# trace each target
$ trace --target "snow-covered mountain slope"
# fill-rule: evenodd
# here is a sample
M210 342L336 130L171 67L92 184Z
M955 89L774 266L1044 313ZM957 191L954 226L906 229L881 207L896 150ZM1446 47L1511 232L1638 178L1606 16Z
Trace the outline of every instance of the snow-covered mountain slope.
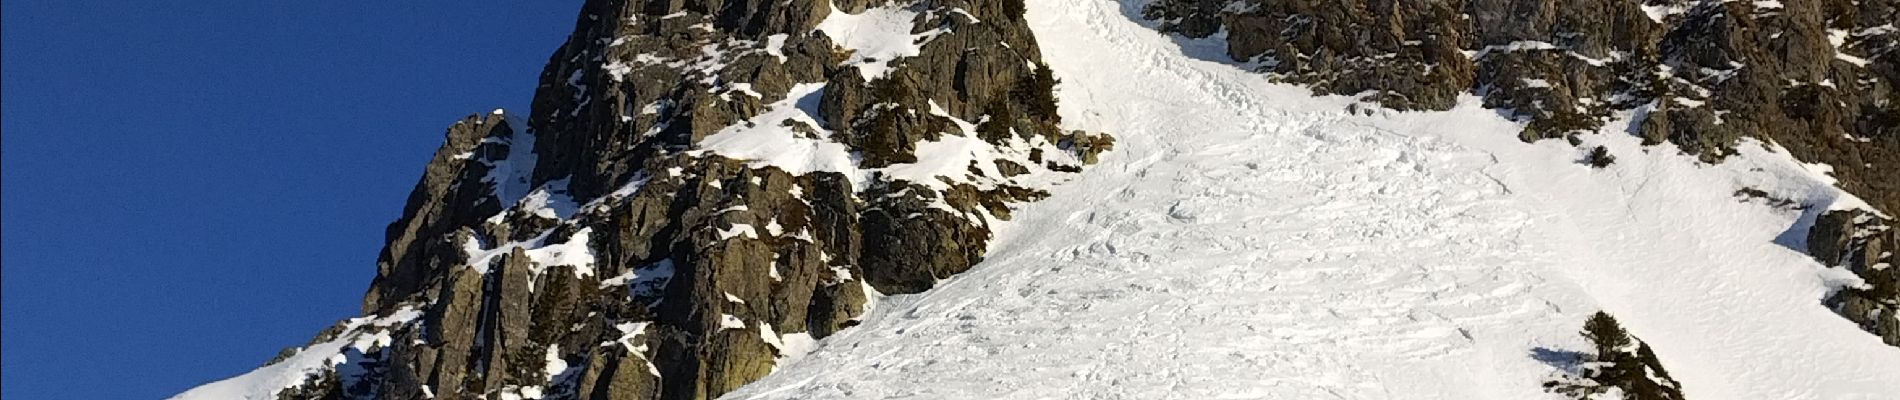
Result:
M1162 36L1135 20L1141 0L1051 0L1030 2L1029 21L1059 78L1065 126L1116 133L1124 145L1045 202L1029 205L1002 229L987 261L925 293L883 298L862 325L823 340L816 350L724 399L886 398L1125 399L1518 399L1551 398L1538 385L1564 365L1562 354L1586 347L1576 331L1587 314L1606 309L1651 345L1691 399L1890 399L1900 395L1900 352L1820 305L1829 290L1854 278L1803 256L1806 221L1826 209L1855 206L1815 169L1760 145L1743 145L1739 156L1713 166L1624 134L1628 117L1583 141L1608 147L1618 162L1600 170L1581 165L1579 148L1551 141L1528 145L1514 139L1520 127L1466 97L1452 112L1361 114L1346 112L1350 98L1318 97L1217 61L1219 41L1185 41ZM1748 188L1799 204L1793 208L1733 194Z
M1114 146L1110 136L1061 128L1051 71L1044 65L1019 1L714 0L710 1L590 0L581 4L573 34L550 58L528 113L488 112L453 124L396 221L390 225L360 317L338 323L304 346L289 348L259 370L185 392L177 399L712 399L764 376L811 341L856 325L873 293L919 293L984 259L994 222L1010 218L1011 204L1047 197L1041 186L1072 177Z

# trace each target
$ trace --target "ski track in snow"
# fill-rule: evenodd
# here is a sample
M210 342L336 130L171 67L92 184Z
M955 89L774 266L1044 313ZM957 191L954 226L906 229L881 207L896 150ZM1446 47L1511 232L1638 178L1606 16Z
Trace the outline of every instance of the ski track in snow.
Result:
M1029 20L1059 78L1066 126L1117 135L1118 149L1046 201L1028 205L1000 231L986 262L924 294L886 297L862 325L822 341L816 351L726 399L888 398L1027 399L1554 399L1539 386L1557 367L1531 357L1534 350L1577 351L1587 346L1576 333L1587 313L1606 308L1649 343L1692 399L1877 399L1900 394L1900 349L1888 347L1820 306L1825 269L1775 241L1802 214L1734 200L1729 194L1745 183L1827 208L1833 193L1782 156L1760 150L1721 166L1698 165L1664 147L1643 148L1624 135L1594 135L1586 140L1612 148L1620 164L1599 171L1576 165L1578 150L1554 141L1529 145L1514 140L1516 126L1471 103L1449 112L1354 116L1341 111L1352 100L1272 83L1229 64L1198 60L1183 54L1219 54L1219 42L1171 40L1130 19L1142 1L1051 0L1030 2Z
M1029 20L1058 78L1065 126L1116 135L1120 143L1096 165L1000 226L987 261L923 294L878 298L863 324L818 342L785 341L793 354L771 375L723 399L1554 399L1539 386L1564 364L1554 356L1588 348L1577 332L1588 313L1606 309L1652 347L1690 399L1900 399L1900 348L1890 347L1819 305L1831 286L1852 280L1801 255L1806 222L1821 211L1854 205L1815 170L1752 143L1722 165L1702 165L1666 146L1646 147L1621 132L1586 136L1580 149L1553 140L1527 145L1514 139L1518 127L1468 98L1448 112L1353 115L1344 111L1354 100L1271 83L1222 59L1221 39L1183 40L1158 34L1134 19L1144 0L1041 0L1029 2ZM388 337L353 330L280 363L182 393L174 399L268 398L314 371L352 361L346 349L368 350ZM1807 210L1780 209L1731 196L1743 186L1804 204ZM1618 162L1604 170L1580 166L1581 147L1607 146ZM350 328L410 323L417 313L400 317L351 319Z

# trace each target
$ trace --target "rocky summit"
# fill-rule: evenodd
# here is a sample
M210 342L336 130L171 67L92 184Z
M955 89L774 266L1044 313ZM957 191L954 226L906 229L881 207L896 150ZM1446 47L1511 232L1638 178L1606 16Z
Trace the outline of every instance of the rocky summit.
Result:
M1037 42L1024 24L1021 0L928 1L911 3L733 0L679 1L590 0L584 4L575 31L548 62L529 113L492 112L455 123L410 196L401 218L392 223L359 319L344 322L284 359L342 340L367 343L277 392L280 399L555 398L592 399L709 399L773 372L778 360L810 348L811 342L851 326L877 295L920 292L984 259L992 223L1009 218L1011 204L1044 198L1043 187L1079 170L1114 143L1107 135L1060 130L1049 69L1041 66ZM773 156L723 146L756 144L759 135L777 135Z
M586 0L569 37L549 58L528 112L483 112L453 123L387 235L360 312L248 374L196 388L178 399L323 399L1242 398L1891 398L1900 376L1877 367L1900 359L1900 229L1900 55L1899 0Z

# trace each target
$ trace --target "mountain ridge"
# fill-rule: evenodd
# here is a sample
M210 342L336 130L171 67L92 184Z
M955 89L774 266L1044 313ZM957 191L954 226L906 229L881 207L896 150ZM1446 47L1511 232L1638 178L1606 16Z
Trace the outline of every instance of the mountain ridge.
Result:
M1690 394L1736 394L1756 386L1709 387L1714 370L1761 378L1781 369L1727 370L1706 354L1733 347L1684 340L1709 326L1671 324L1664 313L1605 296L1634 275L1676 284L1683 277L1574 256L1582 253L1654 268L1665 263L1608 249L1667 257L1717 257L1706 242L1730 245L1796 282L1772 283L1761 275L1714 274L1722 284L1765 285L1768 300L1717 299L1695 304L1772 313L1776 321L1820 322L1812 311L1832 307L1827 336L1851 326L1900 347L1900 295L1891 263L1896 238L1887 221L1889 150L1900 137L1879 117L1893 110L1891 32L1858 25L1894 11L1887 1L1862 1L1843 41L1806 51L1880 51L1810 63L1756 58L1767 68L1728 68L1738 82L1669 75L1725 54L1769 54L1747 42L1701 42L1703 36L1760 32L1736 18L1817 20L1820 3L1677 5L1598 1L1567 3L1567 7L1605 7L1627 24L1589 24L1598 15L1564 12L1556 20L1426 27L1479 10L1551 4L1537 0L1349 2L1350 7L1295 1L1062 2L1072 10L1017 1L589 0L572 36L549 60L529 114L480 113L453 124L388 236L362 312L249 374L197 388L176 398L452 398L703 399L734 393L759 398L987 394L957 384L931 389L932 378L963 375L926 361L856 353L886 345L1019 374L1059 380L904 340L908 331L950 342L989 336L946 336L942 328L1021 324L999 308L1053 320L1176 288L1187 274L1121 288L1087 288L1100 301L1033 306L1043 272L1017 277L1026 262L1139 272L1161 254L1208 245L1274 260L1262 270L1356 300L1381 299L1380 289L1430 296L1377 304L1411 311L1399 316L1365 304L1338 306L1305 320L1216 312L1202 317L1277 320L1271 338L1318 346L1290 326L1382 344L1367 349L1423 356L1422 367L1474 351L1495 363L1488 377L1524 378L1521 387L1438 388L1357 363L1382 357L1280 360L1354 379L1435 393L1525 396L1549 367L1520 353L1573 333L1576 307L1609 308L1655 349ZM1709 209L1741 216L1750 235L1794 232L1752 243L1700 224L1692 237L1662 230L1649 179L1679 198L1735 200ZM1874 76L1820 91L1798 90L1827 80L1797 81L1777 93L1842 99L1838 107L1755 99L1765 78L1804 68L1828 76ZM1677 250L1605 235L1587 225L1604 207L1547 196L1568 196L1626 205L1639 233L1693 242ZM1125 152L1106 175L1148 183L1150 169L1177 181L1175 187L1070 188L1084 167ZM1372 239L1427 234L1458 240L1420 254L1377 253ZM1270 217L1274 244L1195 229ZM1567 157L1591 146L1604 155L1592 170L1644 177L1640 185L1566 169ZM1336 256L1419 264L1406 273L1322 265ZM1476 232L1486 229L1585 241L1552 249ZM1214 392L1189 384L1180 393L1069 386L1098 398ZM1323 384L1258 389L1276 395L1374 394ZM1114 82L1086 64L1133 61L1139 68L1099 68L1166 82ZM887 386L854 388L810 369L852 370ZM1566 277L1549 269L1553 259L1626 275ZM1249 284L1283 284L1237 271L1240 286L1206 285L1254 302ZM1142 32L1162 31L1173 48L1125 37L1142 17ZM969 298L985 278L1020 290ZM1122 140L1076 129L1136 134L1135 148L1110 153ZM1867 163L1822 172L1802 163L1834 163L1868 154ZM1572 209L1540 220L1528 197ZM1040 40L1097 51L1105 60L1044 48ZM1339 246L1286 260L1278 246ZM1611 192L1564 194L1538 177ZM892 380L886 363L938 374ZM1338 271L1364 287L1326 285L1324 271ZM1762 379L1812 396L1831 392L1779 379ZM1097 365L1093 371L1145 383L1149 377ZM1318 298L1295 298L1261 307L1324 306ZM1101 48L1092 34L1125 39L1130 48ZM1382 330L1314 325L1380 320ZM1268 54L1292 54L1312 63L1262 62ZM1095 209L1075 192L1129 208ZM1475 295L1468 304L1445 303L1439 293ZM1876 373L1855 369L1837 379L1857 383ZM1032 212L1034 227L1008 223L1018 212ZM1103 229L1093 234L1055 229L1072 223ZM1235 213L1285 207L1298 211L1265 216ZM1794 23L1799 38L1829 30ZM1245 348L1274 354L1298 350L1265 345ZM1840 365L1878 363L1877 351ZM1144 238L1193 238L1169 247ZM980 277L948 280L983 263ZM1537 302L1550 310L1522 311L1514 305ZM1498 333L1527 325L1529 338ZM965 313L948 325L936 312ZM966 299L947 310L937 297ZM1220 261L1222 253L1179 254ZM874 331L852 333L875 316ZM1152 235L1117 239L1100 232ZM1209 142L1165 143L1163 136Z
M1008 217L1010 204L1047 196L1041 190L1113 146L1108 136L1060 130L1053 114L1052 79L1039 65L1034 39L1000 1L858 4L809 1L595 1L584 4L574 35L551 58L529 114L520 119L504 111L470 117L452 126L389 236L363 309L373 323L346 321L272 363L299 366L261 386L245 386L242 376L179 396L266 398L543 398L711 398L764 375L806 343L849 326L879 292L912 294L981 260L992 223ZM778 148L731 148L760 140L784 141Z

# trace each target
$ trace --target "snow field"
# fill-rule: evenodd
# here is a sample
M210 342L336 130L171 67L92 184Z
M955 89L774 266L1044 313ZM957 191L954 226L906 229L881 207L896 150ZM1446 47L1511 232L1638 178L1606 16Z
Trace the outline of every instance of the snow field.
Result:
M1475 98L1448 112L1355 114L1345 111L1356 100L1269 82L1224 58L1222 37L1191 41L1159 35L1136 18L1145 0L1045 0L1028 2L1030 21L1059 85L1066 128L1112 133L1120 143L1101 162L999 226L987 262L920 295L873 296L862 325L814 343L804 335L765 335L786 354L773 375L724 397L730 399L908 398L931 399L1553 399L1538 386L1566 363L1558 355L1587 348L1577 332L1586 315L1604 308L1651 346L1691 399L1900 399L1900 352L1819 305L1823 295L1856 279L1801 255L1807 222L1821 211L1859 205L1829 185L1824 166L1801 165L1770 146L1745 143L1729 162L1707 166L1668 147L1644 147L1620 130L1639 116L1630 115L1576 148L1554 140L1528 145L1514 139L1519 126L1477 106ZM861 181L868 172L833 144L786 127L786 120L811 126L818 85L802 85L755 120L707 138L701 149L798 172L838 171ZM327 367L353 377L365 351L389 344L388 327L414 322L418 312L408 310L389 317L348 319L343 334L255 371L188 391L174 399L266 399ZM906 9L876 8L864 15L836 14L819 27L853 50L869 76L915 47ZM531 136L516 135L509 158L489 176L502 200L537 215L564 219L580 208L560 187L529 188L517 163L532 164ZM901 177L936 178L971 160L1016 157L1043 142L991 147L954 133L919 148L924 162L879 171ZM540 264L592 265L583 247L535 242L472 244L467 250L478 259L521 246ZM603 281L637 292L672 273L670 260ZM1602 170L1578 164L1584 148L1606 146L1619 161ZM1744 187L1798 203L1798 209L1733 195ZM644 322L620 325L623 346L644 332ZM758 236L755 227L734 225L727 236ZM570 370L558 358L545 365L549 372ZM614 193L623 197L641 186L638 180ZM509 394L538 398L532 385Z
M1527 145L1514 139L1518 126L1469 100L1449 112L1352 115L1344 111L1353 100L1270 83L1219 58L1219 40L1187 41L1165 37L1133 20L1142 1L1053 0L1030 2L1029 19L1058 78L1065 122L1071 129L1110 132L1121 142L1102 162L1003 226L986 263L924 294L886 297L861 326L821 341L817 350L725 399L879 398L1026 399L1551 399L1539 386L1563 362L1533 355L1584 350L1577 333L1586 314L1605 308L1652 346L1692 399L1879 399L1900 396L1900 353L1820 306L1820 298L1845 279L1800 254L1801 221L1845 198L1787 155L1749 145L1731 162L1710 167L1667 147L1646 147L1614 128L1585 140L1611 148L1619 163L1600 171L1577 164L1583 150L1554 141ZM1732 196L1744 186L1809 205L1805 212Z

